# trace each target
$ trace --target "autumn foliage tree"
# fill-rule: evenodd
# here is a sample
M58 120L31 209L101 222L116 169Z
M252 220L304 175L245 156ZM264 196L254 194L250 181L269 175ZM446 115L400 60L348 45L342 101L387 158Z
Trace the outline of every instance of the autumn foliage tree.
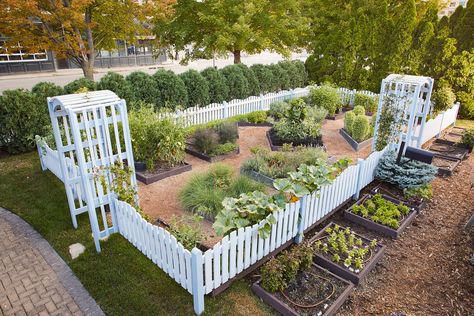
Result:
M153 1L149 1L144 5L139 5L136 1L128 0L2 0L0 11L2 18L0 25L0 33L10 38L6 45L11 45L11 49L18 49L18 43L29 51L52 50L60 57L68 58L81 67L86 78L93 79L94 62L99 49L115 49L115 40L120 39L135 42L136 36L146 32L143 22L148 11L158 8Z

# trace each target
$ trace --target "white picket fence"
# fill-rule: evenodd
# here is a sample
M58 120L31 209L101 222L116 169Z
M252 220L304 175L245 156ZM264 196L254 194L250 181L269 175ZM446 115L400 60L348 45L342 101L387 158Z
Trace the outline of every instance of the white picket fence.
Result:
M296 203L287 203L285 210L275 213L276 222L271 229L270 237L264 239L257 234L260 223L231 232L205 253L195 247L191 252L187 250L170 233L163 229L146 222L129 204L116 200L114 201L118 225L118 231L128 240L193 296L195 310L198 315L204 311L204 295L209 293L232 280L240 273L250 268L289 241L301 242L304 231L317 223L352 196L357 197L360 190L373 180L376 166L384 151L374 152L365 160L359 159L356 165L352 165L345 170L329 185L322 187L320 191L304 197Z
M170 113L161 113L160 115L164 117L171 117L180 122L186 127L194 125L203 124L213 121L250 113L255 111L264 110L269 110L271 104L278 101L284 101L289 99L308 96L311 87L318 87L316 86L308 86L308 87L269 93L258 96L251 96L245 99L235 99L229 102L217 103L213 103L204 107L193 107ZM375 97L378 94L368 91L358 91L345 88L338 88L343 104L353 105L355 93L359 93Z
M455 123L460 106L459 102L454 104L451 108L439 114L434 118L426 122L424 128L422 137L421 144L423 144L430 140L431 138L436 137L441 134L442 131ZM419 134L420 125L418 126L415 134Z

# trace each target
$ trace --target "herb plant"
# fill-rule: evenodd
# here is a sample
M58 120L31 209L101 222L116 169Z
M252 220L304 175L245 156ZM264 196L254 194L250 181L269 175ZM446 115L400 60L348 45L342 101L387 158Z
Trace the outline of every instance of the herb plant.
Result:
M380 194L377 194L371 198L367 200L362 204L352 206L351 212L355 214L371 220L394 229L398 228L402 219L410 213L410 208L402 203L397 205L383 198Z
M474 147L474 128L473 128L466 130L461 139L461 141L460 143L471 149Z
M170 222L170 226L168 229L173 236L183 245L185 249L191 250L199 245L201 241L205 238L201 228L199 225L202 220L202 217L198 215L194 215L190 220L178 219L177 217L173 217Z
M315 241L314 246L315 250L331 258L331 261L342 264L348 269L357 273L363 269L364 263L370 256L371 249L375 249L377 246L377 240L373 239L370 243L364 241L360 238L349 228L343 228L336 224L335 224L325 230L326 234L325 236Z

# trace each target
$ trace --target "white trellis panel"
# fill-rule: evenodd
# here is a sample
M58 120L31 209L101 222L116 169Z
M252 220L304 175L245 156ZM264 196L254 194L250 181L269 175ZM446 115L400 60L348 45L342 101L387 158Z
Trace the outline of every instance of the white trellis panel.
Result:
M111 203L113 194L110 190L112 175L108 168L117 162L126 163L133 170L134 164L128 122L126 103L111 91L106 90L48 98L48 104L58 155L62 177L65 187L73 225L77 228L77 216L82 213L88 212L92 231L97 251L100 251L99 240L116 231L117 224L114 207ZM134 172L132 172L131 184L136 188L136 181ZM106 211L110 210L111 217L109 220ZM100 222L98 218L98 212L100 216ZM104 179L106 186L102 183Z
M405 141L407 146L405 146L403 154L408 146L420 148L423 143L423 136L426 119L431 110L431 95L434 83L434 79L428 77L407 75L391 74L382 81L375 127L375 131L372 146L373 151L377 142L378 130L381 114L386 98L391 97L395 99L395 106L400 109L400 116L395 120L403 120L404 124L399 131L393 131L393 133L399 133L398 148L400 148L402 142Z

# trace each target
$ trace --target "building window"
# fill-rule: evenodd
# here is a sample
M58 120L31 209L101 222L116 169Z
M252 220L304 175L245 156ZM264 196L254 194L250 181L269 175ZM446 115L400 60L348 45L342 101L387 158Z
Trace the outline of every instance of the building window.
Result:
M6 39L0 39L0 62L5 63L10 63L30 61L48 61L48 55L46 51L33 53L30 53L19 44L13 48L8 49L5 47Z

